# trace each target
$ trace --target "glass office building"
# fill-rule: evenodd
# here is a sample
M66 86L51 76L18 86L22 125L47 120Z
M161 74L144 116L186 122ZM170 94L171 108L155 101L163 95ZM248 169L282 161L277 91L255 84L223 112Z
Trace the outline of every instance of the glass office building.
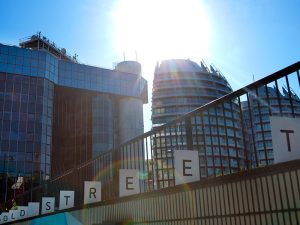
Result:
M147 102L147 82L141 75L141 67L139 63L132 61L121 62L112 70L90 66L78 63L77 58L67 55L65 49L58 48L55 44L40 34L21 40L20 47L0 44L0 197L0 202L10 199L15 195L43 182L97 155L138 135L143 133L143 104ZM22 183L19 188L12 188L19 176Z
M233 91L226 79L217 69L212 66L208 68L203 61L199 65L191 60L174 59L162 61L161 64L156 67L153 84L152 109L152 120L153 128L171 121L194 109L225 95ZM214 110L205 113L199 117L197 123L201 124L205 124L205 130L201 130L199 126L194 126L192 121L191 127L194 145L193 148L199 150L200 172L202 177L210 176L214 174L227 173L237 171L244 167L245 157L243 143L242 124L239 107L237 101L230 104L224 103L223 107L219 106ZM165 168L172 168L173 163L173 156L172 151L166 151L167 147L174 149L178 148L188 150L186 141L184 128L179 126L169 134L164 134L172 137L173 148L169 143L161 143L163 138L159 135L153 138L154 147L153 159L157 165L153 167L157 170L155 173L158 178L158 187L166 187L174 185L174 171L168 173L164 172ZM178 133L181 135L180 140L174 136ZM181 143L177 145L174 145L176 141Z

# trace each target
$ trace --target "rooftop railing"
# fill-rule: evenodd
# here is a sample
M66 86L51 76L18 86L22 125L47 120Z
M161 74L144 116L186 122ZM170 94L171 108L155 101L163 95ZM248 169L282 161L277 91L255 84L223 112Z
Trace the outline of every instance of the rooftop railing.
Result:
M69 60L74 62L78 62L77 58L77 54L73 55L75 56L68 55L65 48L61 48L54 42L49 39L45 36L40 33L42 32L39 32L35 35L34 35L20 39L19 42L20 46L23 47L24 47L26 43L38 40L45 43L52 48L58 53L62 56ZM36 47L40 48L40 46L38 46Z

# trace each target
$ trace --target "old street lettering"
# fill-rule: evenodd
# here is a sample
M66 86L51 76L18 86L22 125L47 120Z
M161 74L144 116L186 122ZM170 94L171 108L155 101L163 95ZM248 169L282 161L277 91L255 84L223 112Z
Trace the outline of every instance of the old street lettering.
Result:
M199 166L199 162L198 151L179 150L181 151L175 151L174 153L174 157L175 163L174 161L175 171L175 184L177 185L185 183L187 183L200 180Z
M271 128L272 136L272 142L274 154L274 159L275 163L278 163L287 161L300 158L300 118L293 118L281 117L271 116L270 119Z
M139 171L138 170L128 169L121 169L119 172L120 176L119 177L119 187L120 197L136 194L140 193L139 179L138 176Z
M55 212L55 197L43 197L41 204L38 202L29 202L27 206L18 206L18 210L10 210L9 212L5 212L0 215L0 224L2 224L18 220L38 216ZM195 151L186 151L182 150L175 152L175 163L176 177L175 175L176 185L189 182L195 181L200 179L198 167L199 162L197 152ZM142 182L139 178L139 170L131 169L119 169L119 196L123 197L140 193L140 183ZM101 202L101 182L97 181L84 181L84 204L89 204L99 202ZM61 190L59 198L59 210L65 210L74 207L75 191L69 190Z
M101 182L97 181L85 181L84 186L84 204L87 204L99 202L101 201Z

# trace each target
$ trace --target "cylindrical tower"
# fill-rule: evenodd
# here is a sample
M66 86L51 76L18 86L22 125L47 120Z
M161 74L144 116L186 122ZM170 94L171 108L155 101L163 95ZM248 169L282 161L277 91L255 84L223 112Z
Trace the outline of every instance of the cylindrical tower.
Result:
M255 90L249 97L249 102L243 102L243 114L247 116L246 121L247 121L246 126L248 130L249 136L249 141L251 148L251 159L253 167L257 165L262 166L269 165L274 163L274 159L272 139L271 131L270 116L270 111L272 111L272 116L289 117L291 118L296 117L300 117L300 99L292 90L289 96L289 91L282 87L282 91L276 88L276 86L272 87L268 86L266 89L264 86L258 89L256 94ZM293 101L293 111L291 105L291 101ZM251 121L250 119L250 115L252 116ZM248 122L252 121L252 124ZM250 114L249 109L251 112Z
M202 61L200 66L193 61L178 59L175 60L165 60L157 67L155 71L153 85L152 108L152 122L154 127L168 122L196 108L220 97L233 91L232 90L226 79L215 69L212 66L210 71Z
M120 145L121 144L139 135L143 134L144 129L143 122L143 101L139 98L135 98L123 97L119 99L119 111L118 115L119 133L118 137ZM120 72L127 73L139 76L141 75L141 64L135 61L124 61L119 63L118 63L115 69Z
M216 69L211 65L209 69L203 62L199 65L190 60L175 59L177 60L166 60L156 67L153 84L152 109L152 123L154 128L171 121L199 107L233 91L225 77ZM237 103L230 104L224 103L223 107L217 106L213 113L209 114L204 112L200 121L197 121L197 125L192 125L192 138L199 141L198 145L194 143L193 150L199 150L199 156L201 175L203 177L236 171L244 167L244 150L238 143L243 143L242 128L241 122L238 116L240 112ZM162 170L166 167L171 168L173 158L163 158L155 160L158 162L167 162L168 166L164 165L157 165L157 170ZM160 153L167 147L159 145L157 140L155 147L154 160L156 155L166 157L164 153ZM182 143L177 147L188 150L185 133L181 133ZM158 177L158 186L160 181L164 179ZM200 129L202 123L204 130ZM206 140L201 140L204 135ZM172 181L168 184L172 186ZM172 147L176 150L177 146ZM157 171L158 176L161 172Z
M132 139L137 136L143 134L144 130L143 123L143 104L141 99L133 98L128 98L124 97L119 100L119 114L118 118L119 122L119 143L121 144Z
M136 61L125 61L118 63L116 66L115 70L120 71L118 72L130 73L138 75L141 75L141 64Z

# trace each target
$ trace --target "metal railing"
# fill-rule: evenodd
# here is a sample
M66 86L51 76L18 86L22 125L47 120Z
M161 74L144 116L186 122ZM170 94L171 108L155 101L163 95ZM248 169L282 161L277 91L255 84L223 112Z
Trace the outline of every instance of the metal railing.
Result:
M82 204L84 181L101 181L103 186L102 200L118 199L118 178L119 169L139 169L141 179L141 192L145 192L175 186L174 177L174 151L185 150L199 151L199 169L201 179L235 173L257 167L269 165L274 163L272 151L272 141L270 137L270 123L268 119L271 116L292 117L290 118L300 117L300 101L298 97L300 92L300 61L290 66L236 91L200 107L189 113L171 122L156 128L137 137L85 163L80 165L64 174L49 181L45 184L31 190L18 197L30 201L39 201L41 196L57 196L60 190L76 190L75 201L77 205Z
M300 160L296 160L287 162L221 177L214 178L168 188L153 192L146 192L142 194L130 196L113 201L101 202L88 205L71 208L64 212L58 211L51 214L42 215L37 218L32 220L19 222L15 221L13 224L21 225L28 224L39 224L45 221L53 221L54 218L59 219L59 214L64 213L71 215L77 220L86 225L101 224L143 224L164 225L185 224L189 225L200 224L219 225L244 224L269 225L280 224L287 225L300 223L300 187L299 183L300 171Z
M61 55L73 62L78 62L77 58L77 54L73 55L75 56L68 55L65 48L62 48L59 46L54 42L49 39L45 36L40 33L42 32L37 32L37 34L35 35L30 36L22 38L19 41L19 45L23 47L27 42L36 41L38 40L46 44L52 48ZM37 47L40 48L40 46Z

